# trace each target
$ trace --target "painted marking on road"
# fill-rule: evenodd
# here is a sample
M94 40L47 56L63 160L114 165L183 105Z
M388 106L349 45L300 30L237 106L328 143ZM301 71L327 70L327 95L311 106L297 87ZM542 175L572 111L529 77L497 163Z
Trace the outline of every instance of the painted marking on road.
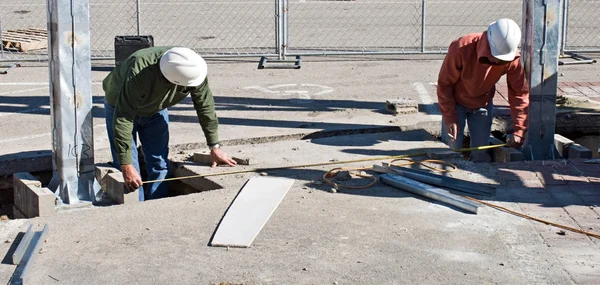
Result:
M44 134L39 134L21 137L12 138L3 140L0 140L0 144L5 143L13 142L17 141L34 139L38 138L47 137L51 136L51 133L42 133ZM106 124L98 124L93 127L94 129L97 128L101 128L99 127L105 128L106 126Z
M44 87L32 88L29 89L17 90L0 93L0 96L5 95L20 93L30 92L35 91L48 89L48 86Z
M318 96L328 94L334 92L334 88L328 86L316 84L278 84L265 87L259 86L251 86L241 88L247 90L255 90L260 91L264 93L271 94L275 94L285 96L300 96L301 99L311 99L311 96ZM284 89L282 90L276 90L278 89Z
M434 101L427 90L421 82L412 82L413 87L414 89L417 93L423 106L423 108L427 114L433 115L436 114L441 114L436 106Z

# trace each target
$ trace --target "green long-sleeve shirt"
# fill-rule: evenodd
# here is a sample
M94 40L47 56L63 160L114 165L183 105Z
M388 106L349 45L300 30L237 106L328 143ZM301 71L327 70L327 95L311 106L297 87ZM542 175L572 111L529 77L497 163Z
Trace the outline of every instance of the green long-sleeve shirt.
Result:
M113 123L114 141L120 164L132 164L132 139L133 121L136 116L150 116L164 109L172 106L180 102L190 93L201 126L208 144L212 145L218 142L218 121L215 111L214 101L207 79L198 87L192 87L178 86L168 81L162 74L159 67L160 56L171 47L152 47L139 50L134 53L117 67L113 69L103 81L103 87L105 94L105 101L116 108Z

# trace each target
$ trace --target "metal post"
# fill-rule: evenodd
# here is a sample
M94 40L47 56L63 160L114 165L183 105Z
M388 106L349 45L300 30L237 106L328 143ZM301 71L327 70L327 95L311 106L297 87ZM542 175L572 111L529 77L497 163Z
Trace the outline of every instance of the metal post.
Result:
M523 36L522 60L524 64L530 91L530 103L527 136L523 151L526 160L541 160L558 158L559 154L555 147L554 142L556 111L556 104L558 77L557 78L558 66L560 27L560 0L525 0L523 7Z
M568 34L567 29L568 31L568 10L569 0L563 0L562 21L562 28L561 47L560 54L563 55L565 54L566 45L567 41Z
M94 153L93 138L91 72L90 47L89 0L48 0L49 64L50 94L53 148L53 177L49 187L63 203L72 204L85 200L90 200L94 179Z
M275 39L275 44L276 52L278 55L278 59L282 59L283 55L282 50L282 14L283 0L275 0L275 34L276 32Z
M140 0L136 0L136 14L137 34L138 36L141 35L140 11Z
M281 49L282 47L281 54L284 60L285 58L287 53L288 41L288 7L289 1L287 0L282 0L282 11L283 15L282 24L282 43Z
M426 0L422 0L422 14L421 21L422 19L421 28L421 52L425 53L425 33L426 9Z

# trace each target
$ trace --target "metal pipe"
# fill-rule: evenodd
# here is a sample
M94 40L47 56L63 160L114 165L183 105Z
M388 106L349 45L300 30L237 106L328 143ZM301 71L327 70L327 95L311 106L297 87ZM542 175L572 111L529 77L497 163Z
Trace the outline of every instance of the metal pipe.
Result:
M285 55L289 56L318 56L341 55L411 55L428 54L430 55L437 54L441 55L446 53L446 51L440 51L427 51L423 52L419 51L412 51L390 52L371 52L367 51L353 52L335 52L331 51L315 52L292 52Z
M12 263L16 265L18 265L21 261L31 241L33 235L32 226L31 224L27 229L25 234L19 243L19 244L12 257Z
M137 30L137 34L138 36L141 35L141 24L140 7L140 0L136 0L136 18Z
M448 204L472 213L477 214L480 204L462 197L453 194L448 191L423 183L397 175L389 174L385 174L380 176L382 182L391 186L411 192L434 200Z
M288 3L290 3L286 0L282 0L282 11L283 15L282 24L282 48L281 53L282 57L279 58L284 60L287 54L288 42Z
M562 32L561 47L560 54L563 55L565 54L567 40L568 34L567 32L568 28L568 10L569 0L563 0L563 14L562 21L563 19L562 26Z
M422 20L421 27L421 52L425 52L425 30L426 12L426 0L422 0L422 9L421 14L422 12L421 22Z

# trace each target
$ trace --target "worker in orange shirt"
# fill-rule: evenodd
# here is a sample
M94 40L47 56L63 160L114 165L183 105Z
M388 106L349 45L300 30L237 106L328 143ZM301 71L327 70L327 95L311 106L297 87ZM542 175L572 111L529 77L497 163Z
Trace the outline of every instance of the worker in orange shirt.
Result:
M521 31L519 27L512 19L500 19L490 24L486 32L469 34L461 37L451 43L439 73L437 89L438 100L443 119L442 124L442 140L453 149L458 149L462 147L465 125L465 121L468 126L471 147L488 145L493 117L493 97L495 93L495 85L503 75L506 75L513 130L512 135L508 136L507 144L512 147L518 148L523 144L527 123L527 117L529 105L529 92L524 68L520 61L520 55L517 48L521 40ZM472 151L470 158L475 162L487 162L491 160L486 151Z

